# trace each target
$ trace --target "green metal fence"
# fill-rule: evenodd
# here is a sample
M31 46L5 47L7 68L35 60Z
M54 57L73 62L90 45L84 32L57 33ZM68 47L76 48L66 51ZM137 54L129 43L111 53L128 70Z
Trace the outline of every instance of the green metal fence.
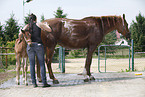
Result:
M101 72L121 72L126 70L130 70L132 67L130 66L131 52L130 48L132 48L128 45L102 45L98 47L98 71ZM114 68L111 67L115 66L114 67ZM128 59L128 63L127 61Z

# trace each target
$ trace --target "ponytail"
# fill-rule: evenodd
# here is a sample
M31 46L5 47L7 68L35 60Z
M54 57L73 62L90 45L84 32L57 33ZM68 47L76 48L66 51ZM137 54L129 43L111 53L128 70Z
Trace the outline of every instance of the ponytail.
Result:
M32 13L29 17L29 32L32 33L33 33L33 24L35 20L36 22L36 16Z

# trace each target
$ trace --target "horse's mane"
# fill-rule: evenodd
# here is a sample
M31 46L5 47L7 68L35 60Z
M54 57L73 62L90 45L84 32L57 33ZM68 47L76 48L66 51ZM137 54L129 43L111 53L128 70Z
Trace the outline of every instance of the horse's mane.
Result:
M111 15L109 16L92 16L83 18L82 20L92 20L100 18L110 18L108 17L113 18L118 18L122 16Z

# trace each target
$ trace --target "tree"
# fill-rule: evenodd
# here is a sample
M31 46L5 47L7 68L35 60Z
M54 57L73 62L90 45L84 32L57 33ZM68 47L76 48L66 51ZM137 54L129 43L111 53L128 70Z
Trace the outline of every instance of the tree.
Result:
M111 32L106 35L104 39L100 45L114 45L117 40L116 31L115 30ZM117 48L111 47L107 47L107 53L115 54L113 53L115 53L115 49ZM104 52L105 48L106 47L101 47L100 50L102 50L102 53L106 53ZM99 53L97 52L96 52L97 55ZM97 50L98 51L98 47Z
M58 7L57 11L53 13L56 13L52 15L56 16L54 17L57 18L66 18L67 14L63 14L63 9L62 11L61 7ZM57 57L58 57L59 53L59 49L57 49L55 52L54 56ZM59 46L62 51L65 50L60 46ZM56 46L58 47L58 45Z
M57 11L53 13L56 13L54 14L55 18L66 18L67 16L67 14L63 14L63 9L62 11L61 7L58 7Z
M135 50L145 51L145 17L141 15L141 14L140 12L138 16L136 16L136 22L134 21L132 21L132 23L130 27L131 33L131 38L135 40L134 41Z
M27 15L24 19L24 22L26 26L29 22L29 19L30 13L28 14Z
M6 21L5 29L4 33L6 41L7 42L8 41L12 41L18 38L18 35L20 27L18 26L18 22L17 21L14 17L14 15L12 12L10 19L9 17L8 21Z
M0 40L0 47L1 47L6 44L5 38L4 34L3 27L0 22L0 37L1 35Z
M115 43L117 40L116 31L111 31L113 32L108 33L105 37L102 43L102 44L107 45L111 44L115 44Z
M41 15L41 22L45 20L44 15Z

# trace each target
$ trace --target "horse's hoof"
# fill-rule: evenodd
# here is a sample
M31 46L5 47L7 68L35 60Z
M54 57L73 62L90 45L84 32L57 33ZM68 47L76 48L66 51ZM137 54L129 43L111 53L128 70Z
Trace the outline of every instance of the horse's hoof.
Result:
M85 81L83 82L89 82L89 79L87 78L83 80Z
M24 84L27 86L28 86L28 83Z
M96 79L92 76L91 78L90 76L90 80L93 81Z
M41 84L42 80L41 78L40 78L38 78L38 82L40 82Z
M38 80L39 83L42 83L42 80Z
M53 80L53 84L59 84L59 81L57 80Z
M18 85L20 85L19 81L17 84Z

